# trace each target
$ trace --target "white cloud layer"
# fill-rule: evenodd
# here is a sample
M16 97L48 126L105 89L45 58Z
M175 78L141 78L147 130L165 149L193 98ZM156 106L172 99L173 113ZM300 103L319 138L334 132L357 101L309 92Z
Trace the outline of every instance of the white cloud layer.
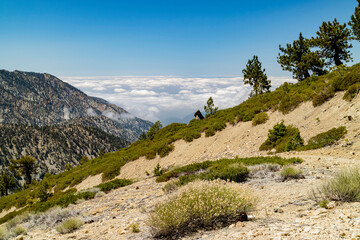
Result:
M208 98L213 97L215 105L221 109L235 106L247 99L251 89L249 85L244 85L241 77L196 77L156 76L103 76L101 77L62 77L61 79L78 88L91 96L100 97L125 109L134 115L154 122L159 120L166 124L173 121L180 120L188 115L193 113L198 109L202 110ZM293 79L278 77L269 77L274 90L284 82L294 82Z

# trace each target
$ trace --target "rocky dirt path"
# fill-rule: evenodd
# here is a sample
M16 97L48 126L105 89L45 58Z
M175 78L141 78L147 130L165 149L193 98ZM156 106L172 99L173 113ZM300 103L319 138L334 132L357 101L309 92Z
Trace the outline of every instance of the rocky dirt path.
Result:
M300 156L305 161L298 166L304 173L305 179L282 182L276 177L271 177L251 179L245 184L252 188L259 198L258 208L251 216L251 220L247 222L239 222L226 228L210 231L200 231L182 239L186 240L205 239L211 240L220 239L360 239L360 203L347 203L339 204L331 201L329 209L320 208L312 198L312 191L325 179L332 177L334 173L344 166L358 165L356 157L350 158L328 156L328 152L332 153L333 149L313 151L309 154L301 153L282 154L287 157ZM80 212L84 217L86 224L79 230L73 233L61 235L54 230L36 230L28 234L24 239L105 239L152 239L150 229L146 224L148 214L153 208L155 203L161 199L166 197L162 191L163 183L156 183L154 176L139 181L132 185L111 192L103 197L83 202L69 208ZM130 225L138 222L140 233L132 233Z

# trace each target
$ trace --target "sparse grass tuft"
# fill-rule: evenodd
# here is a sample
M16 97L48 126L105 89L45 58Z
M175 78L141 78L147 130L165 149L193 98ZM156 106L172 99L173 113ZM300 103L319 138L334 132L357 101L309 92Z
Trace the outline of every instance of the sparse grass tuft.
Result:
M131 231L134 233L139 233L140 232L139 225L138 223L134 223L130 225Z
M102 197L106 195L103 191L100 191L96 193L95 198L99 198Z
M154 211L150 214L149 223L155 237L172 238L181 236L200 229L214 229L226 226L238 221L242 217L250 212L254 209L256 201L251 192L239 185L230 183L223 181L215 181L211 182L205 181L196 181L182 188L167 199L167 201L157 204Z
M250 169L250 177L253 178L260 178L275 177L277 176L276 172L280 171L281 166L277 164L260 164L258 165L252 166L248 169Z
M340 201L347 202L356 202L360 201L360 170L357 168L353 169L348 169L337 173L333 179L328 180L321 186L320 190L323 196L330 200Z
M26 235L27 233L27 232L26 228L21 225L19 225L15 226L12 230L12 234L13 233L15 237L21 235Z
M9 234L7 228L3 226L0 226L0 240L6 240Z
M304 177L301 170L295 168L290 166L287 166L283 168L280 173L281 176L283 181L289 180L292 179L299 179L304 178Z
M252 125L254 126L265 123L269 118L268 114L266 112L263 112L256 114L254 118L252 120Z
M323 200L319 202L318 205L322 208L328 209L329 207L328 208L329 201L327 200Z
M178 180L172 180L167 183L165 185L162 189L165 193L171 193L177 190L178 190L179 186L180 185Z
M66 220L61 224L57 227L56 228L57 232L64 234L72 232L80 228L84 223L85 222L81 219L76 217L72 218L70 218Z

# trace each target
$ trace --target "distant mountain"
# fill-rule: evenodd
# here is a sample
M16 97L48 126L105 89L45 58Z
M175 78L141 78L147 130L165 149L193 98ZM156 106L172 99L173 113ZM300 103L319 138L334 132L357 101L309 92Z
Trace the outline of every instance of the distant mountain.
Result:
M72 86L49 74L36 73L30 72L0 70L0 124L12 123L42 126L67 123L77 123L98 128L131 142L135 141L142 132L147 130L151 127L152 123L138 118L130 118L127 111L102 99L88 96L86 94Z
M23 156L29 155L37 159L40 167L38 174L40 176L48 172L53 173L57 173L64 170L66 164L78 165L80 159L84 156L91 158L96 157L101 149L104 153L117 150L130 144L129 142L110 134L96 128L89 127L78 125L68 125L70 124L37 127L39 126L31 126L20 124L6 124L0 126L0 164L6 167L11 159L17 159Z

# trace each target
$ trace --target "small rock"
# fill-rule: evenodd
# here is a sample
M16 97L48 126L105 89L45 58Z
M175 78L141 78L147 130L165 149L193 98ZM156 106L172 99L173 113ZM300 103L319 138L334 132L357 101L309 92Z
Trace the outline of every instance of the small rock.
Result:
M240 221L239 221L234 225L237 227L245 227L245 223L244 223Z
M275 208L274 211L276 213L283 213L284 212L283 209L279 208Z

